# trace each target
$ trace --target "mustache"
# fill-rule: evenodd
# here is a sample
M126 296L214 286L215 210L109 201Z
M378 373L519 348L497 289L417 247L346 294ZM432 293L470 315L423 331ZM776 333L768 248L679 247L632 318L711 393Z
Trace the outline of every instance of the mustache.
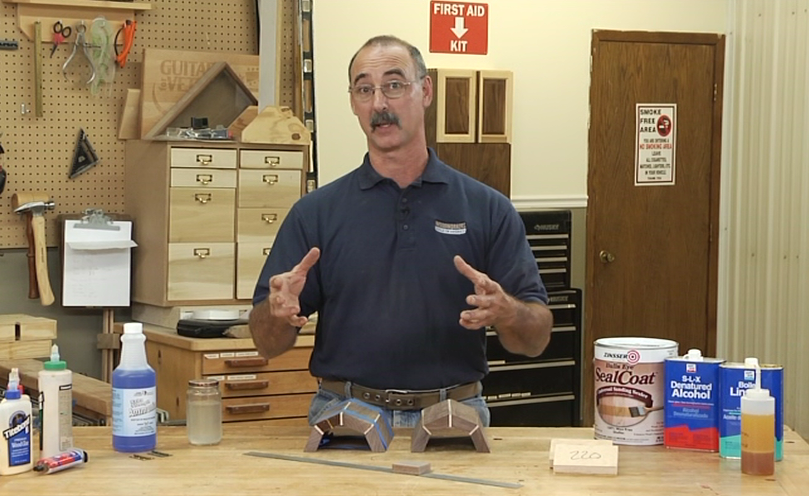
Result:
M371 124L372 130L381 125L393 124L401 128L399 117L391 112L374 112L373 116L372 114Z

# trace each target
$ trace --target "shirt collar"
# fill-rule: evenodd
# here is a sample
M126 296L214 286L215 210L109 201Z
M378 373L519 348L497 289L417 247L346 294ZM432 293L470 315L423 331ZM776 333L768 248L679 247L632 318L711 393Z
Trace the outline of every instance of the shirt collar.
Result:
M428 148L429 157L424 172L411 184L416 187L421 187L423 182L432 183L449 183L449 173L448 166L439 159L432 148ZM362 190L370 189L382 181L387 178L380 175L373 167L370 162L369 154L366 153L362 164L359 170L359 185Z

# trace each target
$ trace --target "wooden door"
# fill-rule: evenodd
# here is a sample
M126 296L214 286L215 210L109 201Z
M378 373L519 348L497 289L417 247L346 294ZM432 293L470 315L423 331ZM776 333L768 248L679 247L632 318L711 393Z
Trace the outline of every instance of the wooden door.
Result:
M584 426L593 424L593 353L595 340L605 337L638 336L677 340L681 355L691 348L699 348L705 356L716 356L716 310L722 83L724 58L724 36L707 34L594 31L593 35L590 104L587 236L584 348ZM636 185L636 104L676 104L673 184Z

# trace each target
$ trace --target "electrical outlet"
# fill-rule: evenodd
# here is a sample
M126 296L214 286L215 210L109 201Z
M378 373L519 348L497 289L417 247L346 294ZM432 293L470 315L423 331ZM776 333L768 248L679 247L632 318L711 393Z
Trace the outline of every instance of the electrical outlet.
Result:
M0 49L5 50L16 50L19 48L18 43L16 40L0 40Z

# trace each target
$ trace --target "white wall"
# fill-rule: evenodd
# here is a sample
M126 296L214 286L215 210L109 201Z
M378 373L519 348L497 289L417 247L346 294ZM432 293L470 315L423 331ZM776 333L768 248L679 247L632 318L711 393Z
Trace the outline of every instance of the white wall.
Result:
M429 54L429 0L315 0L313 4L313 43L315 63L315 89L320 181L324 184L348 172L359 164L366 149L364 136L349 108L347 65L354 52L370 37L381 34L394 34L420 47L428 67L513 70L515 77L512 164L512 197L516 200L537 199L548 202L548 206L584 206L587 189L587 124L589 113L589 53L592 29L725 33L728 23L728 0L488 0L489 9L489 42L487 55Z

